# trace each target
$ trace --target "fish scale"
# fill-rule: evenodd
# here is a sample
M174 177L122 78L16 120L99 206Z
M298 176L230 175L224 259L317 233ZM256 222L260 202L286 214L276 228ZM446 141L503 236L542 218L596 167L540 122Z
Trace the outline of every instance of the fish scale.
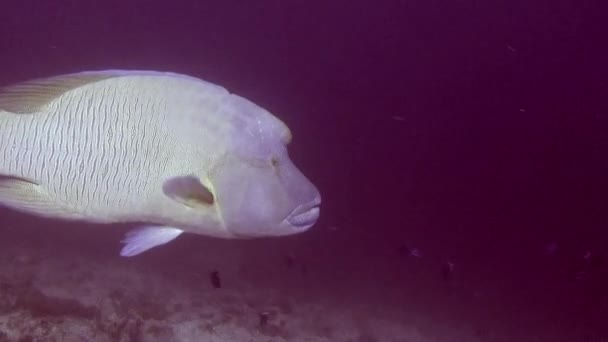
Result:
M146 179L138 175L138 171L147 170L148 176L151 170L143 165L142 158L158 158L157 153L148 153L146 141L151 136L141 129L144 117L152 118L154 112L142 113L141 107L125 107L124 102L128 97L128 93L122 95L123 103L114 100L104 107L92 107L89 103L102 103L95 99L96 94L103 95L103 91L98 92L93 88L90 92L79 98L73 111L66 106L74 100L69 96L50 106L50 112L42 115L25 115L17 116L16 130L9 136L10 142L21 147L25 154L8 156L15 161L6 173L33 180L48 186L50 194L59 202L69 202L71 198L75 198L75 209L106 215L111 214L106 208L110 197L121 205L115 209L122 210L134 198L143 194L145 186L140 180ZM47 165L56 170L64 170L54 175L32 167L39 164ZM98 168L115 170L115 173L94 177ZM95 135L93 125L98 121L104 122L105 126L100 126ZM112 193L111 183L121 184L118 192ZM105 146L113 146L118 153L102 148ZM134 151L146 151L141 158ZM112 131L116 132L111 139L107 139ZM93 158L94 162L87 162L88 158ZM32 155L40 158L33 159ZM102 137L106 138L104 143Z

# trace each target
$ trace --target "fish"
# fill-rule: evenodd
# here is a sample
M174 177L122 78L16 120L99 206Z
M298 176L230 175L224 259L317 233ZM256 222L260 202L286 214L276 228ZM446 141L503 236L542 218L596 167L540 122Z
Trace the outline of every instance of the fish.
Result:
M183 233L188 233L227 239L249 239L292 235L306 231L316 223L320 214L321 196L318 189L290 159L287 148L293 135L285 123L265 109L223 87L193 76L164 71L111 69L79 72L21 82L0 89L0 205L31 215L47 218L103 224L128 223L135 227L126 233L120 255L130 257L172 241Z
M221 280L219 276L219 271L214 271L210 273L209 277L213 287L217 289L217 288L221 288Z

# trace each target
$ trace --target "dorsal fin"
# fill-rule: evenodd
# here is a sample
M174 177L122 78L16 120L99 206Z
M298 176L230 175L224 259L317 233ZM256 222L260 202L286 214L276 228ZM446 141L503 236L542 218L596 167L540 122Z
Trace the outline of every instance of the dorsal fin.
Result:
M88 84L111 78L132 75L138 72L127 72L120 70L108 70L106 71L92 71L69 74L47 78L36 79L19 83L11 86L5 87L0 89L0 110L6 111L19 114L30 114L39 112L48 104L65 93L69 91ZM139 72L144 75L147 72Z

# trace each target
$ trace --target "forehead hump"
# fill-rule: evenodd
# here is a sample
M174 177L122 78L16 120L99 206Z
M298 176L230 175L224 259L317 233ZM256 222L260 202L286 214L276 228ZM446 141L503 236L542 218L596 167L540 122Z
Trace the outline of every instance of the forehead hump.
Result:
M231 150L237 154L247 158L266 159L282 150L290 137L290 131L284 123L264 109L244 98L237 95L232 94L226 97L221 115L225 115L229 121L233 131L233 135L231 141Z
M173 108L175 114L183 119L173 119L184 122L183 129L191 132L199 142L203 141L212 142L214 146L219 144L239 154L259 157L277 150L290 141L291 135L289 129L283 122L263 108L240 96L230 93L224 88L201 80L182 78L183 87L176 87L171 90L175 95L176 102Z
M231 122L238 133L246 135L261 143L274 143L281 142L284 136L289 135L289 129L284 123L264 109L250 101L235 94L231 94L226 97L225 102L226 115L228 115Z

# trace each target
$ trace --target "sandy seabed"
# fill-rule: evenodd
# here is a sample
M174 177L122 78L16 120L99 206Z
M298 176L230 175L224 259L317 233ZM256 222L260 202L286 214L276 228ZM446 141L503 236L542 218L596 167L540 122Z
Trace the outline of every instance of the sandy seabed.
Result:
M389 262L354 265L340 262L337 255L334 265L327 265L333 251L307 254L296 248L295 240L234 242L184 235L174 242L134 258L118 257L122 228L110 233L93 227L90 235L76 226L43 228L10 225L3 228L5 237L0 243L0 341L305 341L400 342L458 341L608 341L598 333L590 332L565 316L538 314L545 304L519 302L494 293L491 286L472 286L474 276L447 284L436 274L437 269L423 261L396 259L393 265Z
M7 341L279 341L424 341L424 337L417 329L380 316L364 318L368 313L359 302L348 308L335 307L326 303L301 300L278 289L256 288L241 282L234 286L221 283L235 283L239 280L228 271L217 273L221 288L215 288L210 267L199 273L172 275L165 271L157 272L131 259L93 257L89 255L81 256L68 252L33 250L22 246L13 248L2 248L0 262L0 340ZM175 273L181 273L177 265Z

